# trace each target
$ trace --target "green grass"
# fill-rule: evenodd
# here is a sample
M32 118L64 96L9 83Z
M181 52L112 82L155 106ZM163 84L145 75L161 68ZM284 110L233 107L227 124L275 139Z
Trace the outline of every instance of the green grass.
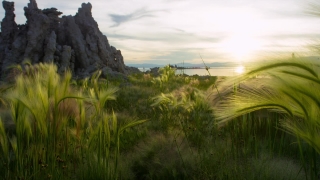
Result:
M311 83L317 83L317 70L312 66L298 62L291 66L297 69L287 72L273 64L259 67L245 75L232 80L224 80L225 86L216 84L217 77L185 76L175 75L175 71L168 66L160 69L160 74L157 78L150 74L139 73L130 75L127 80L100 78L100 71L85 80L72 80L69 71L61 76L56 73L56 66L42 64L26 67L26 71L21 71L13 83L1 85L0 132L0 179L7 179L307 179L314 179L319 166L319 155L316 147L318 140L314 144L299 132L294 131L294 127L305 128L316 127L316 118L313 124L303 123L306 117L317 117L317 97L311 89L296 91L300 86L291 83L292 90L270 88L266 90L254 89L259 84L254 84L250 90L244 91L244 84L234 85L246 80L260 72L276 73L274 77L282 77L264 81L287 85L290 81L281 74L290 75L290 79L300 72L300 78L306 78ZM257 105L265 101L272 102L274 107L286 107L287 111L255 111L266 107ZM286 92L289 101L276 101L279 92ZM290 122L301 123L306 126L297 126ZM316 134L314 129L305 133ZM311 104L306 104L306 100L310 100ZM266 98L259 95L266 93ZM275 106L277 102L283 104Z
M68 72L61 76L56 73L56 66L39 64L34 66L27 66L26 71L17 76L16 81L12 88L6 92L7 103L11 112L11 119L15 126L15 132L11 135L6 133L5 124L0 124L2 155L2 169L6 169L0 175L5 179L66 179L70 178L99 179L117 179L119 173L118 166L120 139L121 134L127 129L142 123L146 121L132 121L119 126L116 115L105 111L104 107L108 101L116 99L114 95L117 89L100 85L98 81L99 73L95 74L92 78L79 87L74 87L70 85L72 73Z
M262 109L267 109L277 113L278 117L273 118L273 121L279 123L278 127L292 136L296 137L296 143L300 151L300 157L302 161L305 172L310 171L310 173L306 173L306 178L317 179L319 169L318 165L319 161L320 145L320 131L319 114L320 110L319 95L319 62L314 62L306 60L302 61L298 59L287 59L260 65L260 66L249 71L244 75L232 81L243 82L242 88L239 88L235 94L230 95L229 100L225 101L217 108L217 115L220 123L231 120L238 116L240 116ZM261 79L259 83L256 78L251 77L255 76L263 74L267 78ZM252 84L264 83L258 86ZM305 143L308 144L307 148Z

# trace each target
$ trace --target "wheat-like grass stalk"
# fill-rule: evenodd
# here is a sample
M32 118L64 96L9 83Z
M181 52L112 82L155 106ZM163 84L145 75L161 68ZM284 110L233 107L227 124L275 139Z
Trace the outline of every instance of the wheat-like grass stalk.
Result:
M295 135L306 141L309 144L320 154L320 123L319 119L320 115L320 94L318 91L320 84L319 74L320 70L320 63L312 61L301 61L297 59L289 59L261 65L258 67L237 78L236 81L242 81L244 85L239 89L237 93L229 96L227 102L222 102L219 106L216 112L218 122L221 123L242 115L261 109L269 109L284 114L285 120L282 125L286 131ZM260 74L267 75L267 78L251 78L255 76ZM261 83L264 85L257 86L253 83Z

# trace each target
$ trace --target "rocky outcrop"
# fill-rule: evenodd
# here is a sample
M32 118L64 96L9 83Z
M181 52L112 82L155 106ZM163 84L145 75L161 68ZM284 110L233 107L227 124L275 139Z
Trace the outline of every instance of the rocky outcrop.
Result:
M72 55L75 56L71 53L73 52L70 46L64 45L63 48L61 55L61 59L60 63L61 65L59 69L59 73L60 71L61 73L67 70L65 67L71 67L71 63L72 63L71 61ZM73 66L74 68L74 65Z
M161 68L157 67L153 67L155 68L151 68L150 70L146 71L146 73L149 73L156 77L157 76L159 76L160 75L159 70Z
M3 78L9 72L8 67L18 64L22 64L27 60L33 64L42 62L45 63L55 63L58 67L58 72L63 72L70 69L76 77L84 78L99 69L106 69L124 74L126 74L127 70L122 57L121 51L110 45L106 36L102 34L98 27L97 23L91 15L92 5L89 3L83 3L74 17L72 15L59 17L62 13L55 8L39 9L35 0L31 0L24 9L27 22L23 25L18 25L15 23L14 2L3 1L2 3L5 10L5 16L1 23L0 46L0 70Z
M1 57L0 63L1 67L0 68L2 67L3 61L5 59L6 55L11 56L10 52L12 49L13 43L15 36L15 35L18 31L18 27L16 23L15 24L14 4L13 2L9 2L3 1L3 7L5 11L5 16L2 21L1 24L0 52L0 59Z
M126 66L126 72L128 72L128 74L138 74L142 72L137 68L135 67L130 67Z
M44 53L45 55L43 59L43 62L47 63L51 63L54 62L54 54L56 50L56 36L55 31L52 31L47 40L45 51Z

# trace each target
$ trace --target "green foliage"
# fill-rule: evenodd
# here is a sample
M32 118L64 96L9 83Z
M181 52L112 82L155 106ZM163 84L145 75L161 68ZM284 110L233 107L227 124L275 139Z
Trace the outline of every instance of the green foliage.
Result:
M194 144L202 145L202 140L210 130L212 127L212 109L206 101L206 97L201 91L191 88L186 89L181 89L174 93L166 94L162 94L157 96L152 99L154 103L150 105L160 109L159 119L163 128L166 129L170 128L170 126L180 126L188 139Z
M159 70L160 76L155 78L154 78L152 82L155 84L159 85L161 89L165 84L167 84L169 81L170 80L175 77L175 69L172 68L168 65L162 68L159 68Z
M300 138L300 143L293 143L297 139L280 129L288 121L294 121L298 113L290 109L293 115L285 115L284 110L265 113L255 112L239 116L232 114L236 108L227 105L229 101L224 101L219 105L227 107L222 111L229 114L226 119L237 119L237 121L227 121L217 125L212 112L223 113L215 106L217 99L214 93L218 92L215 85L216 77L184 76L174 75L174 69L167 67L162 69L157 84L153 75L143 73L130 75L126 82L100 78L100 72L96 72L92 77L82 80L73 81L67 71L62 77L57 74L54 66L40 64L36 66L27 66L20 70L13 86L4 84L1 96L5 105L0 110L1 123L0 128L0 152L1 156L0 163L0 177L4 179L293 179L303 179L316 169L318 161L311 161L315 156L313 150ZM240 96L247 86L240 78L230 84L232 98ZM260 85L254 81L250 89L259 89ZM307 108L300 108L302 113L310 115ZM314 76L310 68L302 70ZM270 94L274 93L269 89L261 88ZM273 102L272 95L265 99ZM238 85L235 93L234 91L234 83ZM248 76L255 77L255 71ZM305 163L298 164L300 159ZM266 80L274 81L270 77ZM295 120L300 123L301 118ZM273 68L273 64L267 68ZM248 101L244 103L256 103Z
M216 107L210 105L211 96L215 96L213 92L217 92L213 85L217 77L187 76L174 76L159 89L159 84L151 84L152 74L138 74L129 77L131 85L120 88L118 92L117 101L109 102L108 109L114 109L126 117L141 117L151 119L148 123L125 133L125 156L121 171L124 179L130 179L134 177L138 179L159 179L163 178L176 179L188 177L188 179L237 179L241 178L254 179L265 179L278 177L290 180L292 169L285 169L284 176L273 174L278 169L270 170L265 166L275 157L279 157L279 163L291 158L296 160L290 164L290 167L301 167L296 161L299 150L292 137L279 130L279 122L281 117L276 114L269 114L269 119L263 118L255 114L240 117L238 121L233 121L224 126L216 126L212 113ZM305 174L300 171L293 175L300 177ZM267 158L261 158L262 153L268 154ZM165 143L159 136L165 136ZM278 118L277 122L271 119ZM259 168L253 167L258 164ZM169 155L174 154L174 158Z
M146 120L134 121L118 126L118 122L115 114L110 115L106 112L105 108L107 101L114 100L117 88L110 88L107 86L100 86L99 79L99 71L90 79L90 84L86 79L80 88L70 86L71 78L71 73L67 72L62 76L58 75L56 66L47 64L40 64L32 66L25 66L25 70L20 75L16 77L16 82L11 90L6 92L7 101L11 109L11 116L15 126L15 132L12 136L5 132L4 125L0 123L0 130L1 156L9 158L3 160L2 169L5 169L0 174L5 179L27 179L31 178L38 179L67 179L73 177L77 179L81 177L89 179L117 179L119 174L118 165L120 136L127 129L145 122ZM101 172L95 174L91 172ZM94 167L94 169L87 168Z
M268 109L281 115L281 125L284 130L309 144L319 155L320 151L320 125L319 120L320 114L320 105L319 100L320 98L318 90L320 87L319 71L320 63L305 60L300 62L299 59L290 59L269 63L271 64L264 64L248 72L234 81L243 82L242 88L239 88L236 93L230 96L228 101L221 103L220 107L217 109L216 114L220 123L230 120L242 115L262 109ZM318 168L316 165L318 160L317 155L313 156L311 165L314 173L310 177L317 177ZM254 76L259 76L265 78L250 78ZM261 85L257 85L257 83L264 83ZM302 142L298 141L300 145L300 147Z

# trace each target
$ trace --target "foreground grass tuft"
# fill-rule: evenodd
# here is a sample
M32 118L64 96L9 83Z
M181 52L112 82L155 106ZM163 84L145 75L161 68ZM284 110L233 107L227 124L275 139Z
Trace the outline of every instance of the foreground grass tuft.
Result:
M319 171L320 137L320 125L319 120L320 114L320 105L319 101L320 97L318 90L320 87L319 70L320 64L316 61L311 61L295 59L289 59L261 65L234 80L236 82L240 82L241 87L237 89L236 93L230 95L228 100L221 103L216 112L219 121L222 123L229 121L238 117L258 110L265 109L278 113L279 117L273 121L279 121L281 129L290 134L296 137L296 141L300 150L300 157L302 161L305 172L310 171L309 178L316 179ZM307 143L310 147L306 152L304 143ZM261 78L251 78L258 75ZM252 84L263 83L260 85L254 85Z

